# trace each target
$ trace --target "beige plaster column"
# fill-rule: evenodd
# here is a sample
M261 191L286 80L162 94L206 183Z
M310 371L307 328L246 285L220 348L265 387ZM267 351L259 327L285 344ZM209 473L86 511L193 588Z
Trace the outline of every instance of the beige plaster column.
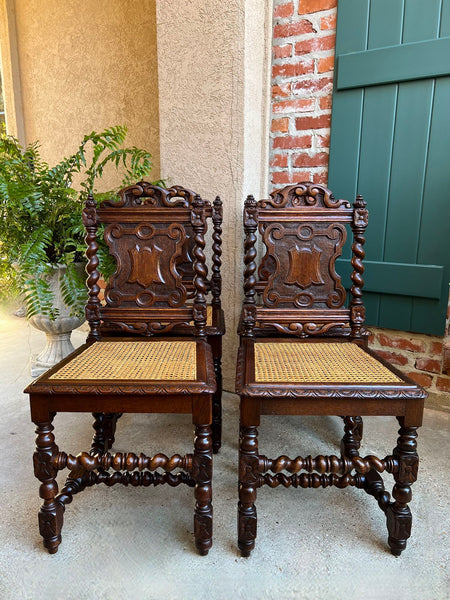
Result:
M23 119L23 113L19 58L17 44L16 20L14 0L0 0L0 54L3 85L3 93L6 112L6 124L8 133L18 138L22 145L26 143Z
M152 153L154 168L149 178L159 179L159 141L158 84L156 38L156 0L43 0L0 0L0 42L5 81L5 98L8 130L26 144L39 139L43 158L52 165L60 161L62 157L75 151L84 134L115 125L128 126L126 145L146 148ZM111 169L99 185L100 190L121 184L121 178Z
M251 193L257 197L267 192L269 93L272 2L265 0L236 0L225 2L217 0L165 0L157 2L157 28L161 175L170 184L180 184L193 189L212 201L218 193L224 202L223 264L223 302L226 318L227 334L224 342L223 367L225 388L233 391L237 340L236 331L242 298L242 206L246 194Z

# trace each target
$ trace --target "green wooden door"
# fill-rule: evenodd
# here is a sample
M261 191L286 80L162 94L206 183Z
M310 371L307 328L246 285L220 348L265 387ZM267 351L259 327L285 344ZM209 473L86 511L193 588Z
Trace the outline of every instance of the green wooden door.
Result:
M367 200L369 212L366 248L365 298L368 324L391 328L442 335L444 331L450 273L450 0L339 0L336 47L335 88L333 98L329 174L329 186L337 196L352 199L359 192ZM349 253L342 257L340 268L344 275L350 271Z

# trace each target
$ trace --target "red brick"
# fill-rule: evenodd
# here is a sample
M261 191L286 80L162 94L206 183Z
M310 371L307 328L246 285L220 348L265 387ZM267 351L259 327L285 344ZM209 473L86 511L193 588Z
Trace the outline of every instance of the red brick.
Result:
M273 172L271 176L272 183L277 184L284 184L293 183L293 179L291 174L290 173L286 171L281 171L283 172Z
M286 82L288 83L283 83L279 85L273 85L272 88L272 97L286 97L290 95L291 93L291 82Z
M289 119L290 118L287 117L279 119L274 119L271 124L271 131L274 132L287 132L289 129Z
M299 0L299 14L305 14L317 12L337 7L337 0Z
M414 352L425 352L425 345L423 341L417 340L409 340L404 338L396 337L391 337L382 333L378 333L378 340L381 345L384 346L406 350Z
M287 167L288 165L288 156L286 155L278 154L273 157L270 163L271 168L272 167Z
M288 45L273 46L273 54L275 59L286 58L291 56L292 54L292 48L293 48L292 44L286 44Z
M331 94L329 95L324 97L320 97L319 100L319 105L321 110L328 110L332 108L332 98Z
M289 113L308 112L313 110L315 103L314 99L298 99L294 100L290 100L277 102L273 103L272 109L274 114L285 113Z
M302 54L308 54L312 52L319 52L324 51L331 50L335 48L335 34L332 35L322 36L296 42L295 47L295 54L299 55Z
M336 29L336 13L326 16L321 18L321 30Z
M436 386L438 390L445 392L450 392L450 378L446 377L437 377L437 379Z
M306 60L295 63L275 64L272 68L272 77L296 77L314 72L314 61L311 59Z
M316 147L321 148L329 148L330 146L330 135L316 135Z
M280 5L275 7L274 12L274 18L284 18L292 16L294 12L294 7L293 2L291 2L286 4Z
M379 355L387 361L392 364L397 365L406 365L408 362L408 358L403 355L387 351L377 349L376 351L378 355Z
M295 23L291 23L281 24L275 25L273 32L273 38L282 38L305 34L310 33L316 33L316 31L313 27L310 21L306 19L303 19Z
M431 342L430 347L430 353L434 355L441 355L443 351L443 343L441 342Z
M327 186L328 180L328 174L327 170L317 172L313 174L312 180L314 183L318 183Z
M326 114L318 117L302 117L296 118L295 125L297 130L303 130L329 128L331 121L331 114Z
M312 175L310 171L304 171L294 170L293 173L293 178L294 182L297 182L312 181Z
M274 138L273 143L273 148L288 149L306 148L310 148L312 143L312 137L313 136L309 135L294 137L296 136L286 136Z
M420 385L424 387L429 387L432 383L433 379L431 375L428 375L424 373L421 373L413 371L414 372L407 372L406 375L412 379L414 381Z
M320 93L324 93L331 94L333 86L333 79L330 77L322 77L310 79L298 82L292 84L292 93L296 95L316 95Z
M326 72L331 71L334 69L334 56L328 56L330 57L320 58L318 62L318 73L322 73Z
M438 360L427 358L417 358L415 362L415 367L420 370L435 373L441 373L441 364L440 360Z
M305 153L296 154L294 158L293 166L298 168L309 167L313 167L328 166L328 153L318 153L311 156Z
M442 373L450 375L450 341L445 344L443 351L443 362Z

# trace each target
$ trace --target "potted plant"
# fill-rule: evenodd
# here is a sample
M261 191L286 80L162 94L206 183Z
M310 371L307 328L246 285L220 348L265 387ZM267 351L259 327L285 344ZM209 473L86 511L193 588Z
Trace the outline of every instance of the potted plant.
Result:
M71 350L70 331L84 320L84 306L86 302L84 229L81 221L82 206L88 194L94 194L96 181L103 176L105 167L110 163L123 172L122 186L144 178L151 170L151 155L143 149L121 147L126 138L126 127L116 126L98 133L94 132L84 136L76 152L52 167L41 158L38 141L23 148L15 138L5 133L4 128L0 133L0 252L2 256L2 275L15 280L16 287L22 291L28 317L34 325L49 332L47 348L38 356L38 366L33 375L53 365ZM101 271L107 276L111 273L111 260L105 248L101 248L99 254ZM95 195L99 201L116 193L112 192ZM73 186L74 176L79 182L78 192Z

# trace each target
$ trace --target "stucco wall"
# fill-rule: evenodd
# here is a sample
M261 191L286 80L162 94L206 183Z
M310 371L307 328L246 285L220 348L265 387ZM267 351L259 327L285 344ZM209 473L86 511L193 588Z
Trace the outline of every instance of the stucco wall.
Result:
M242 296L242 208L246 193L263 194L266 183L267 109L268 76L271 6L263 0L238 0L231 2L216 0L166 0L157 4L159 88L160 104L161 175L170 183L186 185L212 201L217 193L224 201L223 254L223 303L226 316L227 334L225 338L223 368L226 389L234 389L235 354L237 343L236 329Z
M43 156L51 163L59 161L60 157L75 150L78 142L85 133L120 123L128 127L127 145L134 145L145 148L152 153L154 162L153 178L159 178L159 127L156 34L156 0L147 0L15 0L17 43L23 104L23 116L26 142L41 140ZM105 187L116 182L112 175Z

